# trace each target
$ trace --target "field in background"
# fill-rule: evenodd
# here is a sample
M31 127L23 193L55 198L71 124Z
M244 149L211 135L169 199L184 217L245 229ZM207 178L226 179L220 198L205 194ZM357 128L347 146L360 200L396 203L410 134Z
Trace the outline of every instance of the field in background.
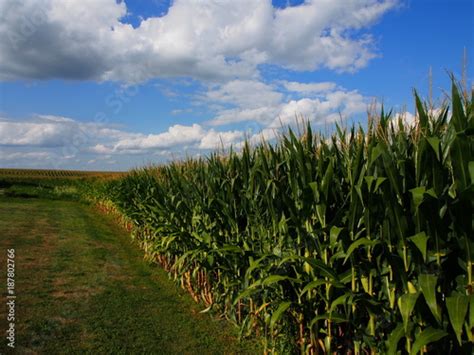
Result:
M51 178L58 178L65 179L69 178L73 179L82 178L101 178L116 177L124 174L124 172L116 172L94 171L61 170L35 169L28 169L0 168L0 178L28 178L32 179Z
M57 170L35 169L22 169L0 168L0 195L15 197L38 197L54 199L67 199L80 200L80 195L79 190L86 184L101 181L119 178L125 176L128 172L111 172L89 171Z

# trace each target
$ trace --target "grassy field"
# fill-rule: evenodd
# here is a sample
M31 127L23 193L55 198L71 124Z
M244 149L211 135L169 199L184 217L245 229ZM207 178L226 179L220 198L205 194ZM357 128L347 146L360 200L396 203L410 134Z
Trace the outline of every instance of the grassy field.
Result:
M142 253L110 216L103 215L92 207L72 201L0 196L0 264L3 271L6 264L7 249L14 248L16 255L16 353L46 354L103 353L119 354L142 353L184 354L253 353L258 352L251 343L238 343L233 329L221 321L199 312L203 308L193 302L189 295L178 289L168 278L164 271L143 261ZM2 334L0 353L9 353L4 335L6 327L5 272L0 275L2 302L0 309L0 327Z
M34 197L53 199L57 199L80 200L79 188L86 182L100 181L115 179L125 176L128 173L122 172L109 172L87 171L33 169L22 169L0 168L0 195L4 196L29 198Z

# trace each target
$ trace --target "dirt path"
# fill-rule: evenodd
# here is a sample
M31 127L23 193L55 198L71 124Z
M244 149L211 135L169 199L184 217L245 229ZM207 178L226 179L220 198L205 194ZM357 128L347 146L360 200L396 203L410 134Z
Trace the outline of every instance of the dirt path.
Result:
M33 199L16 199L0 197L0 292L2 296L0 311L0 328L2 335L0 342L0 353L10 353L4 333L7 328L6 287L5 269L7 262L7 249L15 248L15 307L16 353L63 354L85 353L104 354L192 354L259 353L252 343L238 343L234 331L227 324L200 313L201 308L171 282L163 270L143 262L142 253L130 240L129 236L108 217L97 213L90 207L76 202Z

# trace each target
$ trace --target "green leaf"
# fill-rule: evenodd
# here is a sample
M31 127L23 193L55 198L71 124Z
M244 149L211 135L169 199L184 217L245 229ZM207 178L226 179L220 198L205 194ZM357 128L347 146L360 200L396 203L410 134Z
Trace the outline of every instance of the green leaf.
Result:
M243 254L244 252L242 249L236 246L230 245L225 245L221 247L216 251L221 252L227 252Z
M453 181L453 182L450 186L448 190L448 195L453 199L455 199L457 195L456 190L457 188L456 181Z
M293 278L287 276L277 275L270 275L263 280L262 285L267 286L268 286L275 283L286 280L291 280L289 281L300 283L301 281L301 280Z
M399 341L404 337L405 333L404 327L402 323L398 323L397 327L392 331L387 341L387 355L396 355L397 353L397 349Z
M316 205L316 210L317 216L322 227L325 228L326 224L326 205L321 203L321 204Z
M469 297L465 295L457 294L446 298L446 305L451 324L454 330L460 346L462 343L461 337L462 333L462 329L465 317L468 309L469 301Z
M262 284L262 280L260 279L256 281L249 286L236 297L233 302L233 305L237 304L237 303L240 299L245 298L254 293L258 291L260 291L263 289L260 287Z
M321 315L319 315L317 316L312 319L310 323L310 327L311 327L317 322L321 320L330 320L334 323L341 323L348 322L348 320L344 315L340 314L335 314L325 313Z
M471 181L471 185L472 183L474 186L474 161L470 161L468 164L468 168Z
M470 160L470 143L466 136L462 137L458 135L467 128L468 122L463 106L461 96L455 82L453 77L452 84L452 113L450 126L454 126L456 133L458 134L451 144L450 151L453 173L457 187L462 191L468 186L467 179L467 175L471 172L468 172L468 164Z
M332 269L325 264L321 261L317 259L311 258L302 257L301 259L306 262L310 264L313 268L320 270L322 274L328 277L337 282L339 282L339 280L338 276L333 269Z
M332 248L337 242L338 237L340 233L340 232L344 229L336 226L332 226L330 232L330 243Z
M426 262L427 246L427 244L428 238L425 233L426 232L421 232L407 239L409 239L409 240L415 244L415 245L420 251L423 256L423 258Z
M388 179L385 177L379 177L378 179L377 177L376 184L374 190L374 192L376 192L382 183Z
M345 263L350 256L354 251L356 249L361 246L373 246L379 243L380 243L380 241L374 240L369 240L368 238L364 237L356 240L350 245L346 253L346 258L345 256L344 263Z
M470 300L469 313L469 324L472 330L473 327L474 329L474 294L470 294L469 296Z
M440 139L436 137L428 137L427 140L430 145L433 149L435 153L438 160L440 160Z
M464 137L457 136L454 140L451 146L450 151L451 159L453 170L453 175L455 179L456 184L460 191L463 191L468 185L468 176L471 172L468 172L468 163L470 147L470 142Z
M436 199L438 198L438 197L434 189L432 188L429 189L425 191L425 195L431 196L432 197Z
M332 179L333 173L333 163L331 159L321 183L321 190L327 200L328 196L329 186Z
M405 332L407 332L409 319L412 312L414 308L419 295L419 291L415 293L408 293L401 296L398 300L398 307L399 307L403 322L404 326Z
M300 296L305 295L303 294L309 291L326 283L328 281L321 279L317 279L319 280L315 280L307 284L303 289L300 294Z
M291 303L292 302L282 302L278 307L276 311L272 314L270 322L270 326L273 330L273 328L275 324L281 317L286 310L290 307Z
M310 182L309 185L313 193L314 198L317 204L319 202L319 198L318 183L316 182Z
M415 97L417 113L418 114L419 122L420 127L423 131L427 129L429 125L429 119L422 102L419 97L416 91L415 93Z
M416 210L417 208L418 210L419 205L423 202L425 190L427 189L423 186L419 186L421 187L414 188L409 190L412 195L412 199Z
M418 278L419 285L424 296L425 300L438 323L442 322L441 321L441 317L439 308L436 300L436 296L435 292L437 283L437 278L435 275L427 274L421 274Z
M365 176L364 178L366 182L367 186L369 192L371 192L371 187L375 178L373 177L375 176Z
M451 120L456 130L456 132L460 132L464 130L468 121L464 113L461 96L455 82L454 77L452 80L452 92L451 96L452 104L452 115Z
M448 335L448 333L442 330L430 327L425 329L417 336L412 348L410 355L416 355L422 348L428 344L439 340Z
M383 151L383 148L379 142L372 150L371 148L371 154L369 163L369 167L379 158Z
M207 257L207 261L210 267L213 267L214 263L214 256L211 254L210 253Z
M345 304L347 300L351 295L349 292L346 293L340 296L332 302L330 308L329 313L331 314L338 305Z

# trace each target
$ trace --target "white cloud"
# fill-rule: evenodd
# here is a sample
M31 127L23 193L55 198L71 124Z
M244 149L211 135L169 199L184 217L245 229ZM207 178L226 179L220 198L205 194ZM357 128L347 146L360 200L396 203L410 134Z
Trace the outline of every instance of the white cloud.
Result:
M249 121L254 121L264 123L269 122L277 116L279 111L279 104L274 106L266 106L255 108L250 109L244 108L224 109L218 110L217 114L213 119L207 122L209 125L216 126L234 123Z
M205 100L218 101L226 103L233 103L232 108L217 108L215 116L206 123L212 126L216 126L248 121L258 122L264 127L279 128L283 125L293 124L296 118L301 117L314 122L334 122L341 116L348 118L366 111L367 107L367 98L356 91L348 91L343 88L338 88L335 83L326 82L316 83L280 82L287 90L305 95L297 99L288 99L275 87L255 81L241 81L235 80L207 93Z
M232 104L236 106L248 108L255 108L263 106L269 106L277 104L282 100L283 95L280 93L275 91L273 87L257 80L234 80L223 84L213 90L208 91L206 97L211 101Z
M113 150L111 147L107 147L103 144L97 144L95 145L89 149L90 152L100 154L110 154L114 151Z
M40 153L34 149L46 148L63 159L69 159L86 154L92 154L95 158L89 158L86 162L104 157L109 158L113 155L145 155L155 153L169 155L171 150L191 150L212 149L223 146L227 147L243 138L245 132L237 130L220 132L213 129L207 129L198 124L187 125L173 125L165 132L154 134L131 133L92 122L80 122L69 118L53 116L36 116L26 121L0 121L0 145L3 149L16 150L8 154L9 160L14 160L21 157L34 159L47 153ZM4 151L0 159L6 160L7 153ZM20 153L19 150L26 150Z
M133 139L137 134L127 132L98 123L94 122L81 122L70 118L51 115L37 115L29 119L20 121L4 119L0 121L0 146L33 147L40 147L57 148L75 146L78 150L95 142L103 142L116 141L124 138ZM100 144L96 149L101 150Z
M0 151L0 161L7 161L28 160L40 160L51 159L51 154L48 152L41 151L35 152L18 152L8 153Z
M95 152L114 152L119 153L124 152L129 152L133 150L144 152L151 150L165 150L175 148L206 149L215 149L223 146L228 147L243 138L244 132L239 130L229 131L217 131L213 129L207 130L197 123L190 126L176 125L169 127L168 131L159 134L139 135L135 137L122 139L117 142L112 149L102 146L96 147Z
M157 149L173 147L174 146L195 143L201 140L205 133L204 129L199 124L194 124L191 126L176 125L169 127L168 132L157 134L141 135L131 138L125 138L118 141L114 146L114 150L125 150L136 149L140 150L147 149Z
M0 0L0 80L9 80L21 78L32 79L64 78L68 79L119 80L131 83L158 77L189 77L205 80L257 78L259 64L270 63L297 70L314 70L323 67L338 71L354 71L366 65L376 54L372 37L356 31L371 25L396 4L396 0L312 0L298 6L274 9L270 0L211 0L175 0L165 16L144 19L137 28L120 21L127 13L125 2L110 0L24 0Z
M211 128L201 140L199 146L200 149L208 149L227 148L235 144L240 141L244 138L244 132L236 130L234 131L218 132L212 129Z
M304 93L304 94L323 93L336 89L336 84L332 82L323 82L303 83L297 82L281 81L282 85L284 86L286 90L293 92Z
M18 122L4 121L0 123L0 145L17 146L23 146L27 145L32 146L53 147L62 146L73 135L74 131L71 125L67 124L48 122L39 123L27 122Z

